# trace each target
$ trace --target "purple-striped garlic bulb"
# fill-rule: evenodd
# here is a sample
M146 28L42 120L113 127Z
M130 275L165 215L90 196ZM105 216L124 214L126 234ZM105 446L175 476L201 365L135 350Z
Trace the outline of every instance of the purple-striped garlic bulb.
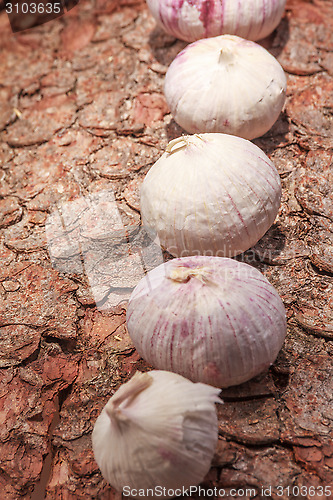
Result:
M245 251L257 243L274 222L280 205L281 189L279 174L271 161L259 148L249 141L230 135L212 133L179 137L168 144L166 151L151 168L145 178L141 188L141 213L144 226L158 236L161 246L174 256L181 257L192 255L214 255L224 257L232 257Z
M285 102L287 82L285 74L279 62L263 47L253 42L232 35L224 35L217 37L200 40L189 45L176 56L167 71L164 87L165 97L175 121L188 133L218 132L235 135L251 140L264 134L271 128L278 118Z
M158 25L162 27L166 32L180 39L190 42L203 38L216 36L224 34L231 34L240 36L250 40L259 40L269 35L278 25L284 12L286 0L147 0L148 6Z
M260 272L251 266L228 258L198 256L171 260L149 272L139 283L130 297L127 312L127 324L129 333L134 345L141 356L156 368L175 372L195 382L201 382L219 387L226 387L239 384L248 380L267 369L275 360L283 344L286 333L286 323L285 310L280 297L274 288Z

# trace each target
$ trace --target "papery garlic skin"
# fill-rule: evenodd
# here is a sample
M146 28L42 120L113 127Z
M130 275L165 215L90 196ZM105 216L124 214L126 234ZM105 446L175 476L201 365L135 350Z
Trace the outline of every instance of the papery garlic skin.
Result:
M196 382L202 382L220 387L227 387L245 382L268 368L275 360L283 344L286 333L286 319L284 306L276 290L258 270L246 264L227 258L197 256L171 260L149 272L139 283L132 293L127 310L127 327L134 345L141 356L156 368L174 371Z
M285 73L277 60L266 49L255 43L232 35L225 35L217 37L200 40L191 44L178 54L169 67L165 77L164 92L169 108L176 122L189 133L219 132L239 136L250 140L263 135L271 128L278 118L285 102L286 89L287 83Z
M212 37L224 34L231 34L240 36L250 40L259 40L269 35L278 25L284 12L286 0L185 0L147 0L147 4L158 25L162 27L166 32L189 43L202 38Z
M186 488L200 483L209 470L218 439L218 424L215 406L215 402L221 402L218 397L220 390L203 384L196 384L176 374L163 371L152 371L148 373L138 372L112 396L96 421L92 436L93 448L96 461L107 481L119 491L126 486L136 490L160 487L168 489ZM157 494L158 498L169 498L168 494L164 495ZM156 495L144 495L152 499Z
M170 142L165 152L151 168L145 178L141 188L141 212L143 224L157 234L161 245L171 254L178 257L193 255L213 255L230 257L245 251L259 241L273 223L279 209L281 196L281 185L279 175L272 162L259 148L250 142L241 138L223 134L202 134L181 137Z

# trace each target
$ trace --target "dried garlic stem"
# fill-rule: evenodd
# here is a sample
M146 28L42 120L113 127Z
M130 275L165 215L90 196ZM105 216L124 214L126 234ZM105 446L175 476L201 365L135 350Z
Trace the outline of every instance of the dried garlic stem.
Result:
M219 54L218 64L224 64L229 65L233 63L234 61L234 54L231 50L225 49L220 49Z
M169 142L166 148L166 152L171 154L175 152L188 146L188 142L186 137L179 137Z
M121 415L121 411L118 406L125 401L124 407L129 406L133 401L142 391L146 389L151 385L153 381L152 377L147 373L136 372L130 381L126 384L120 387L117 392L116 396L109 400L108 404L106 406L106 411L110 419L122 419Z
M196 268L196 269L185 267L178 267L175 269L173 269L168 278L174 281L186 283L192 278L196 278L205 284L210 281L206 274L205 268Z
M200 134L195 134L192 136L188 136L190 135L179 137L170 141L167 146L165 151L170 154L172 154L178 151L187 147L192 144L196 144L198 143L192 139L196 138L199 139L204 142L204 140Z

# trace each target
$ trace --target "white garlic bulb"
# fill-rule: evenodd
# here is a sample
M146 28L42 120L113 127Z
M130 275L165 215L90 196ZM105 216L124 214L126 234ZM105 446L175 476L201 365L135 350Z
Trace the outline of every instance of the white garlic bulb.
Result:
M286 333L286 320L284 306L276 290L259 271L247 264L230 259L217 257L196 256L171 260L149 272L139 283L132 293L127 310L127 325L130 336L139 354L155 368L169 370L180 374L196 382L202 382L221 387L236 385L246 381L265 370L273 363L283 344Z
M199 254L231 257L249 249L261 238L273 223L280 205L281 187L279 175L273 164L259 148L247 140L225 134L202 134L181 137L170 142L165 152L151 168L145 178L141 188L141 212L143 223L147 229L156 232L162 247L175 256L180 257Z
M171 112L176 122L189 133L218 132L235 135L251 140L266 133L276 121L284 105L286 92L286 77L282 68L276 59L266 49L255 43L232 35L224 35L217 37L200 40L191 44L178 54L169 67L165 78L164 93Z
M107 481L118 490L122 490L129 496L169 498L177 488L185 488L199 484L208 472L218 439L218 422L214 403L221 402L218 397L220 390L204 384L196 384L176 374L163 371L152 371L148 373L138 372L112 396L102 411L95 424L92 435L93 449L96 461Z
M269 35L278 25L282 17L285 8L286 0L199 0L147 0L148 6L158 25L162 27L166 32L178 38L188 42L192 42L201 38L212 37L224 34L234 34L252 40L259 40Z

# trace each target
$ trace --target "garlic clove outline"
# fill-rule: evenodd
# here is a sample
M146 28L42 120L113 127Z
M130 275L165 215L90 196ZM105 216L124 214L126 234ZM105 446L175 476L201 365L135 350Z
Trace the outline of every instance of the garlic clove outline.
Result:
M147 0L147 4L158 25L171 35L188 42L192 42L202 38L213 37L225 34L236 35L251 40L259 40L269 35L278 25L284 12L286 0L241 0L237 1L233 0L183 0Z
M232 259L210 256L195 256L170 260L151 271L139 283L132 293L127 310L127 326L130 337L139 354L148 362L157 369L169 370L184 376L195 382L201 382L218 387L227 387L245 382L267 369L275 360L283 344L286 334L286 316L284 306L276 290L258 270L249 265Z
M285 102L287 81L283 70L279 63L266 49L255 43L236 36L224 35L213 38L202 39L189 45L178 54L167 70L164 86L165 97L175 121L188 133L218 132L239 136L249 140L262 136L271 128L278 118Z
M212 133L178 137L170 142L165 152L151 168L142 183L140 204L143 224L149 230L156 233L163 248L176 257L184 257L190 255L213 255L231 257L243 252L259 241L273 223L278 212L281 198L281 185L279 175L273 164L261 150L249 141L234 136Z
M92 441L95 458L106 480L119 491L126 487L137 490L155 489L156 487L165 488L165 494L155 496L162 498L169 498L168 491L199 484L209 470L218 439L218 425L215 404L223 402L218 398L220 390L204 384L195 384L181 376L170 372L155 370L147 373L138 372L112 396L97 419L92 434ZM154 494L144 496L154 497Z

